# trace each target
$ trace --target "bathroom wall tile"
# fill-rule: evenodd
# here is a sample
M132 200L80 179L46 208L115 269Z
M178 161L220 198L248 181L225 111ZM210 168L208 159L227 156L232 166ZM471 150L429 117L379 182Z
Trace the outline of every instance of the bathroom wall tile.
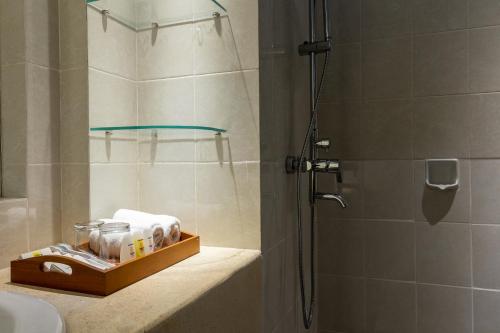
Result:
M92 219L107 218L111 218L116 211L121 208L132 209L139 209L138 198L138 171L136 164L94 164L90 166L90 204L91 210L90 215Z
M409 97L411 92L411 42L410 38L399 38L393 39L373 41L363 44L362 64L363 78L363 98L400 98Z
M62 235L62 240L71 244L74 240L74 232L73 225L77 223L82 223L90 220L90 201L89 177L90 168L88 164L62 164L61 189L61 213Z
M422 96L464 93L468 91L467 82L467 52L468 48L467 35L467 31L460 31L420 36L415 37L414 54L414 90L416 96Z
M139 169L139 206L140 210L156 214L163 214L175 216L181 220L183 229L189 232L196 233L197 231L195 217L195 169L193 163L186 163L182 164L140 164Z
M265 251L275 245L286 237L287 233L287 224L289 224L289 214L294 216L296 213L289 210L289 204L294 197L290 196L291 192L287 179L289 175L285 171L282 164L260 163L260 172L261 194L260 198L261 210L260 214L261 224L261 242L262 246L261 250Z
M361 102L351 102L345 101L339 104L320 104L318 118L319 132L327 137L331 139L331 146L329 150L320 152L320 156L325 157L332 157L332 155L340 159L359 159L361 155L360 129L361 119Z
M0 268L5 268L9 266L11 260L16 259L20 254L28 251L28 234L27 211L27 199L19 199L17 200L4 200L0 201L0 253L3 253L0 257Z
M89 72L89 121L91 127L108 126L124 126L137 124L137 99L136 86L135 82L92 69ZM95 132L91 134L90 141L90 160L93 162L133 162L137 161L137 133L133 131L128 131L124 132L115 132L108 136L103 132Z
M498 190L500 187L500 161L496 160L471 160L471 218L472 223L484 224L496 224L500 223L500 208L497 199Z
M259 59L258 56L258 0L237 0L224 3L231 17L222 17L195 23L195 35L194 39L195 55L194 61L196 74L213 73L258 68Z
M339 277L328 275L319 275L319 296L318 312L319 310L318 319L319 327L328 330L336 332L347 332L358 333L365 332L366 319L365 308L365 290L366 288L364 279L357 278Z
M78 68L87 67L88 61L87 28L87 7L84 1L75 2L74 0L59 0L59 36L60 58L60 68L64 70Z
M421 159L428 158L452 158L469 157L470 151L470 115L477 112L476 107L476 97L468 96L448 96L444 97L439 97L419 98L414 101L414 150L415 158Z
M142 31L137 33L137 66L138 76L139 80L166 78L180 76L184 76L193 74L193 56L194 52L193 39L193 24L182 24L164 27L159 29L157 34L152 34L151 30Z
M391 279L409 281L415 281L415 223L409 222L370 221L366 223L366 254L365 263L367 276L374 278Z
M476 97L477 102L475 105L474 112L471 113L471 158L496 158L500 157L500 148L498 144L496 144L500 138L500 115L498 112L498 106L500 102L500 94L481 94Z
M333 53L325 74L324 88L322 89L321 102L333 102L348 99L361 99L361 44L356 43L354 44L350 44L338 45L335 52Z
M288 235L285 239L285 270L284 293L285 293L284 298L285 298L284 305L285 310L288 309L294 309L297 305L297 297L298 293L297 286L298 281L297 274L297 262L298 264L297 255L297 245L296 238L292 235Z
M246 71L197 77L195 81L196 97L195 95L196 124L204 126L209 126L226 129L227 133L220 135L208 133L197 132L197 161L221 162L226 161L256 161L260 160L259 145L259 93L258 89L259 75L258 71Z
M0 42L2 46L0 49L0 61L2 65L21 63L25 60L26 47L25 24L24 14L25 10L25 1L2 1L0 4Z
M361 120L361 156L365 159L377 160L382 159L412 159L412 153L411 135L412 123L411 102L408 100L394 100L392 101L373 101L364 103L362 107Z
M2 163L2 197L7 198L23 198L27 196L26 179L26 164L8 164Z
M337 183L335 175L329 174L322 174L318 175L318 191L328 193L342 193L347 201L348 207L343 209L338 203L330 201L318 201L318 214L320 221L330 221L336 218L363 218L363 163L360 161L350 161L342 160L342 173L343 183Z
M473 265L473 275L474 287L489 289L500 289L500 264L498 260L498 253L500 253L500 227L494 226L473 225L472 228Z
M290 70L290 63L292 57L289 53L284 55L276 56L273 60L272 80L273 88L270 93L273 94L272 103L272 111L271 128L268 135L263 134L262 124L266 122L265 118L260 121L261 127L259 130L261 138L267 138L261 141L261 145L266 145L262 142L267 140L268 136L274 138L269 143L270 147L269 152L272 151L272 155L269 159L275 162L282 162L290 152L290 123L292 104L290 97L292 93L291 84L293 74ZM259 102L259 118L266 113L266 110L260 110L261 104ZM266 69L259 69L259 77L260 83L267 78L260 79L260 75ZM260 85L259 93L265 94L263 91L266 87ZM261 160L264 155L261 151Z
M277 326L284 315L284 304L285 292L284 288L285 276L285 243L281 242L270 250L263 254L263 289L264 300L263 304L264 318L264 332L271 332Z
M198 230L204 245L228 247L260 248L260 210L259 167L258 163L218 164L196 164L196 209Z
M95 10L89 7L87 10L88 28L88 52L89 66L104 71L125 77L129 79L136 79L136 32L111 19L103 19L101 14Z
M89 140L88 136L89 130L89 82L89 72L87 68L66 70L60 72L61 91L60 114L60 143L61 161L64 163L84 163L89 161Z
M498 308L500 308L500 292L496 291L478 290L473 290L474 304L474 332L479 333L494 333L500 326L500 318L498 315Z
M25 1L25 19L26 41L26 59L31 62L36 64L53 68L58 68L59 64L59 16L58 1L46 0L37 0L35 1Z
M458 190L446 191L437 191L430 188L425 184L425 161L414 161L414 175L415 197L415 221L425 221L434 224L441 222L459 222L468 223L470 220L470 213L471 209L470 204L471 197L470 180L470 161L466 160L459 160L459 166L460 184Z
M22 164L26 164L27 122L26 65L23 64L8 66L2 66L1 85L1 116L2 128L1 132L2 152L2 164L7 164L11 163Z
M480 27L500 24L500 3L495 0L476 0L470 1L469 8L469 27Z
M431 225L427 223L416 223L416 274L418 282L446 285L471 286L471 249L470 242L471 234L470 225L464 224L442 223L438 225Z
M169 124L176 125L191 125L195 124L194 103L194 78L188 78L170 79L166 80L143 82L138 83L138 105L139 125ZM161 130L157 132L157 137L149 135L139 135L140 160L146 162L167 162L171 161L178 162L192 162L195 158L195 132L190 130L184 130L180 131L172 130Z
M379 219L405 219L409 220L413 219L413 204L414 200L413 193L413 172L412 161L363 161L363 172L364 192L363 196L364 206L364 214L366 218Z
M417 325L419 333L472 333L472 289L424 285L417 285L418 315L418 321Z
M413 17L414 33L427 33L463 29L467 27L467 0L413 0Z
M363 221L349 220L333 221L329 220L322 220L318 225L318 254L319 272L326 274L334 274L354 276L364 276L364 247L365 249L364 234L365 224Z
M415 284L372 280L367 280L367 332L406 333L416 332L416 289Z
M481 92L496 91L500 90L500 42L497 37L500 32L500 27L491 27L493 28L476 29L470 30L469 62L470 92Z
M27 171L28 198L29 230L29 243L30 249L38 249L61 241L61 171L59 165L29 165Z
M334 39L340 43L357 42L361 41L361 0L336 0L331 2L330 7L332 22L336 22L331 27L335 37Z
M172 0L168 1L158 0L130 0L122 6L121 12L128 17L135 19L139 25L151 23L152 18L157 19L161 16L173 18L189 18L193 17L193 13L196 12L196 7L193 0ZM125 1L119 0L115 0L115 3Z
M362 17L363 17L362 26L362 35L364 40L376 39L393 37L410 34L411 30L411 17L410 13L411 7L411 1L407 0L363 0Z
M60 142L59 138L60 120L59 114L60 106L59 73L57 70L52 70L36 65L28 64L26 73L27 89L27 108L28 112L27 127L27 159L29 163L44 163L59 162L60 158Z

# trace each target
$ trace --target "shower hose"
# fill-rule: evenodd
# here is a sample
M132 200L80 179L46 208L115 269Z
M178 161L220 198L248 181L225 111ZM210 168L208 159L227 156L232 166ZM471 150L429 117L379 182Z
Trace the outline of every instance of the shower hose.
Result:
M310 243L311 248L310 253L310 297L308 306L306 306L305 283L304 273L303 242L302 208L301 191L301 173L304 156L307 148L311 142L311 137L313 130L317 128L317 118L319 101L324 81L329 59L329 52L325 53L324 63L316 95L314 98L313 108L308 127L304 140L299 158L299 163L296 175L296 182L297 192L296 201L297 205L298 247L299 272L302 312L304 326L307 330L311 327L313 320L313 314L315 302L315 266L314 262L315 234L314 230L315 212L314 203L311 203Z

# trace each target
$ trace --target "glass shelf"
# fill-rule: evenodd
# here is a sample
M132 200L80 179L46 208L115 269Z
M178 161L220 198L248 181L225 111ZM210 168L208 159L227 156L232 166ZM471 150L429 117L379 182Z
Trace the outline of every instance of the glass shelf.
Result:
M216 132L218 134L227 132L225 129L218 128L205 126L185 125L141 125L137 126L123 126L101 127L94 127L90 128L90 132L108 132L121 131L152 130L166 130L164 129L171 130L196 130Z
M182 0L86 0L89 7L104 13L109 17L121 23L134 30L139 31L148 30L167 26L215 18L227 15L227 11L223 5L217 0L194 0L190 1Z

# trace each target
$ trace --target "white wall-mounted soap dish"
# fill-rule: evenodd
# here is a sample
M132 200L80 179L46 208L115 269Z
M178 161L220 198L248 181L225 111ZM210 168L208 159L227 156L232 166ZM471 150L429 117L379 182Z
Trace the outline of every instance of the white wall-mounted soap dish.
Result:
M459 174L458 159L430 159L425 161L426 167L426 177L425 181L427 186L433 189L440 190L451 190L458 189L459 185Z

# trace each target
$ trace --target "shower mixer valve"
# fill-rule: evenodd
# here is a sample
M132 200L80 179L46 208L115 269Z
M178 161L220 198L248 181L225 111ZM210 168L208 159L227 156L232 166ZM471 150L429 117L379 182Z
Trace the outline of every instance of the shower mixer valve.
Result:
M334 159L318 159L311 161L304 158L302 162L296 157L292 156L288 156L286 160L286 169L287 173L294 173L300 170L300 172L307 172L332 173L336 174L337 182L342 184L342 169L340 160Z

